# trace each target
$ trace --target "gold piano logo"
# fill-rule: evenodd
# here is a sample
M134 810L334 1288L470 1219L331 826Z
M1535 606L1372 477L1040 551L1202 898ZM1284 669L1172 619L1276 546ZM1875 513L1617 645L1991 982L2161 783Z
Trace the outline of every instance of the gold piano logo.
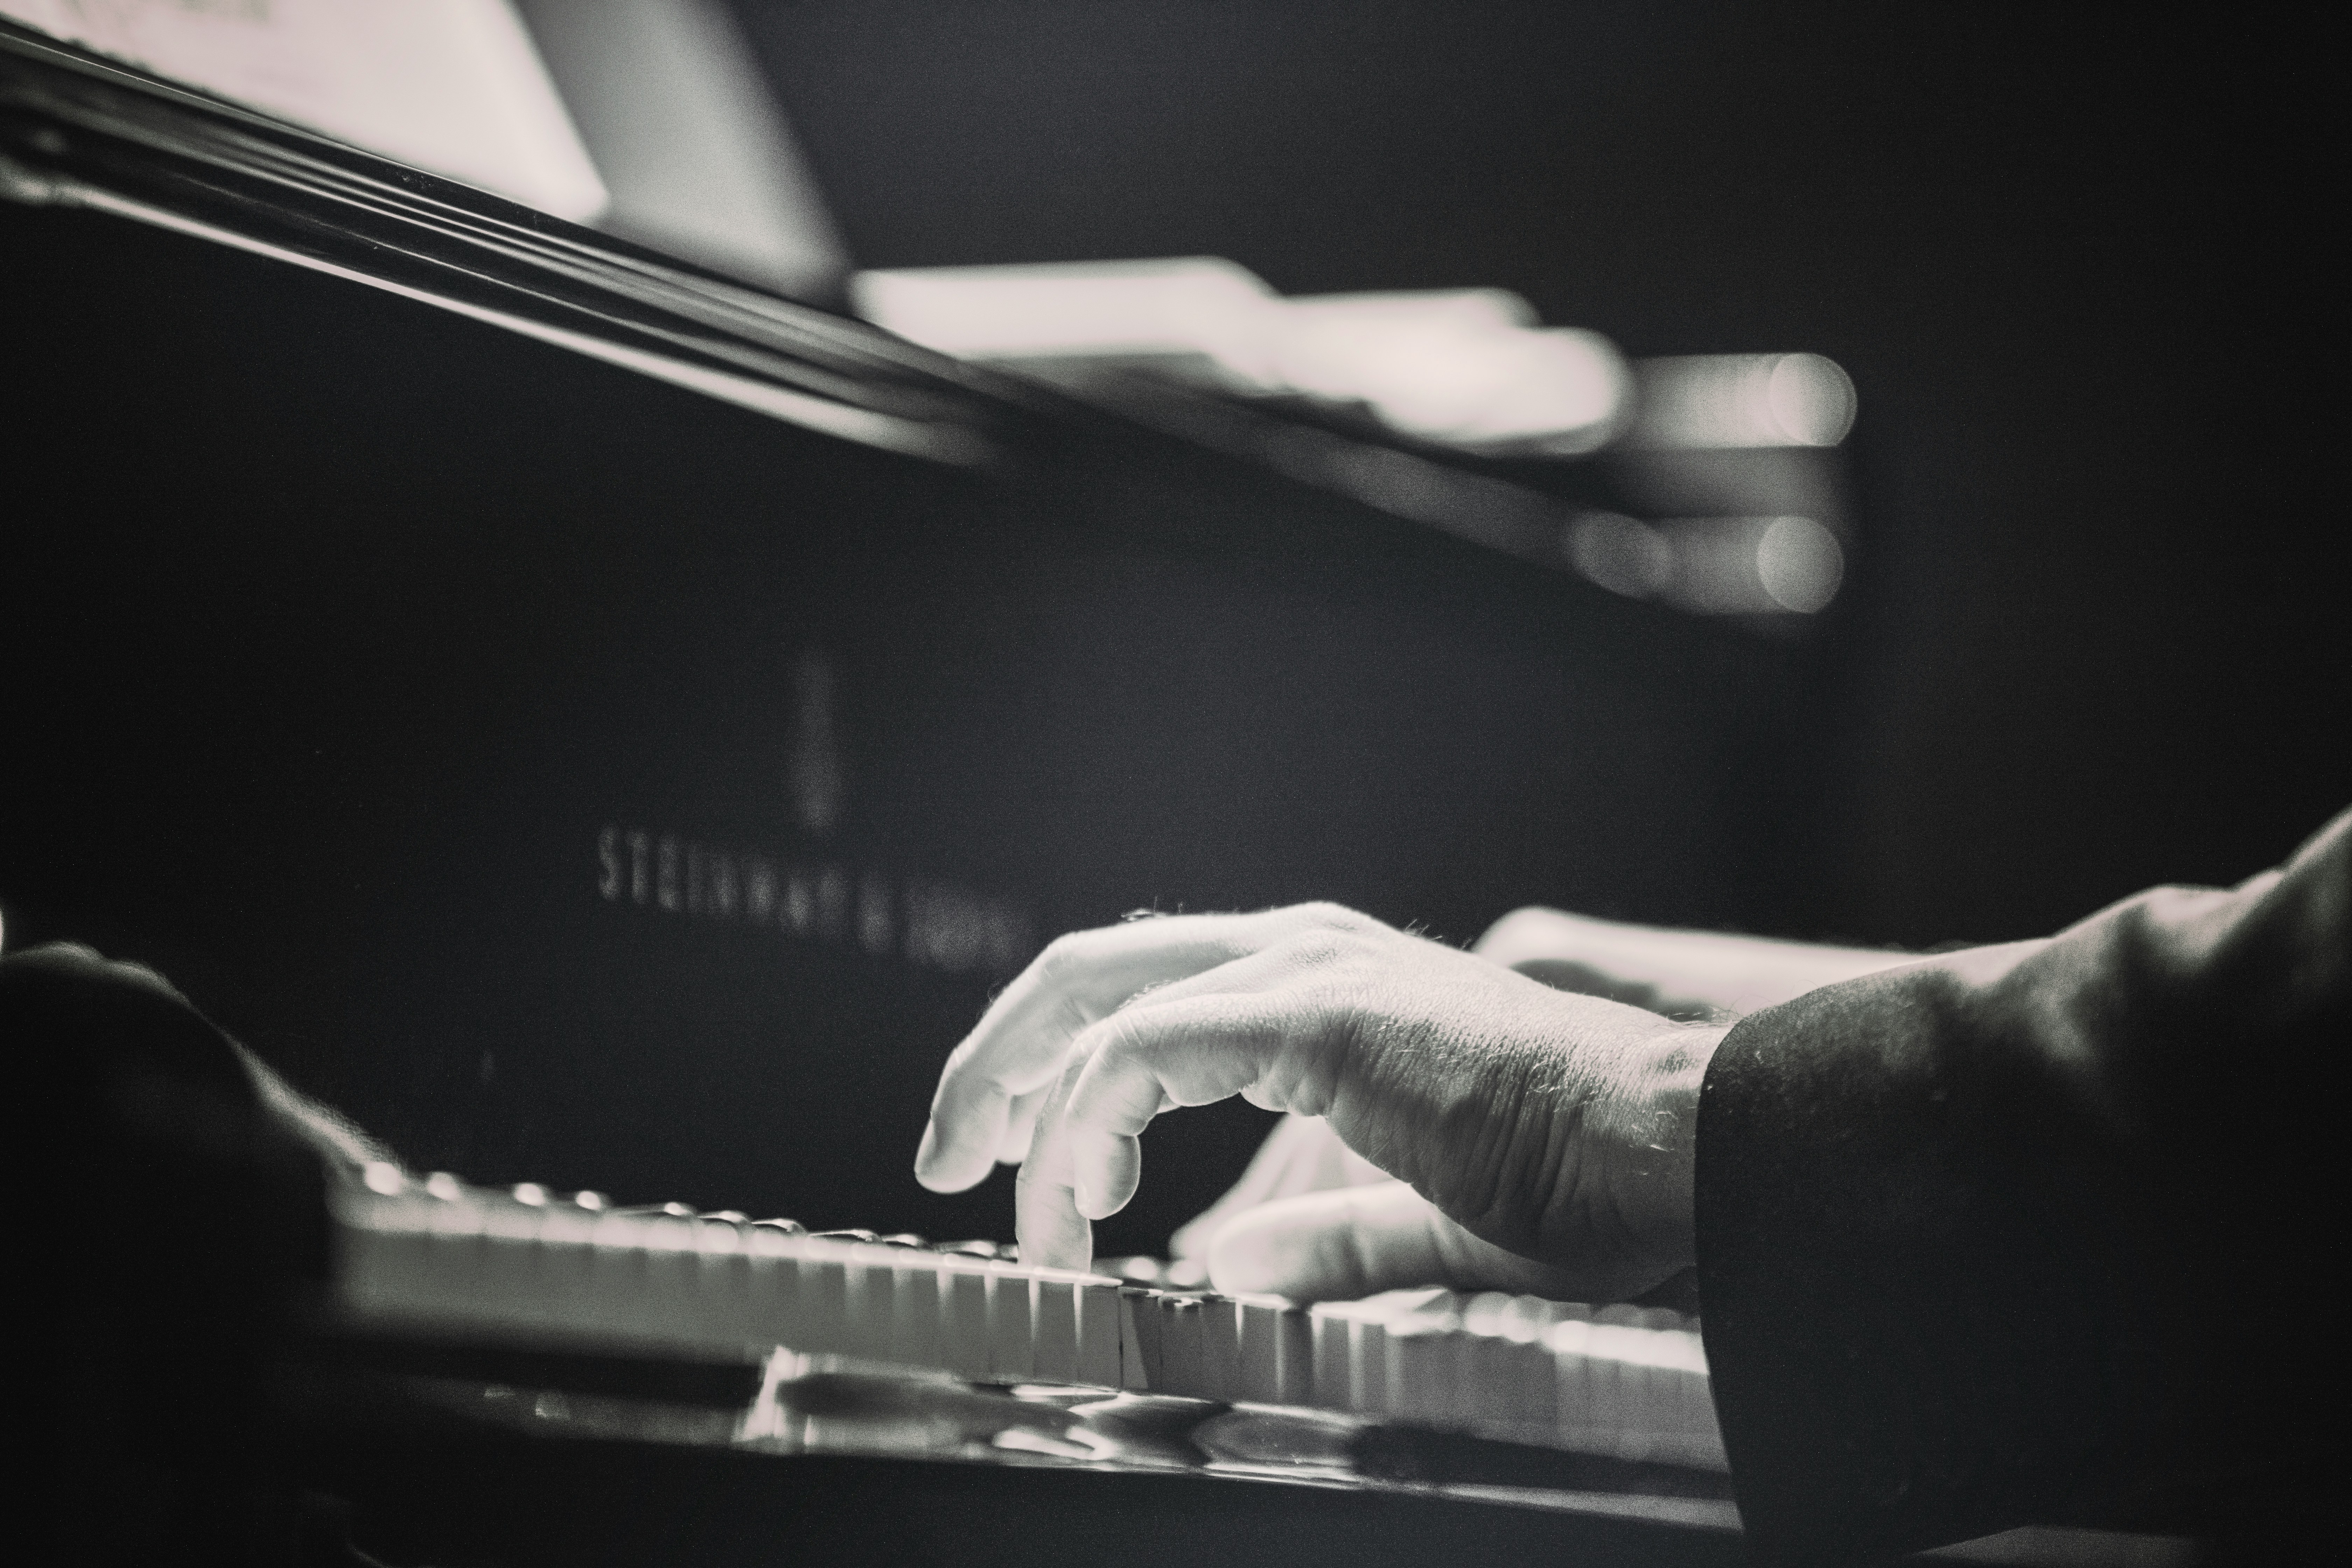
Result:
M894 957L948 973L1005 976L1017 973L1036 950L1034 921L1015 903L944 881L855 870L840 864L810 864L763 852L716 846L681 836L613 823L604 826L597 837L598 891L603 900L683 920L771 931L786 939L850 944L874 957Z

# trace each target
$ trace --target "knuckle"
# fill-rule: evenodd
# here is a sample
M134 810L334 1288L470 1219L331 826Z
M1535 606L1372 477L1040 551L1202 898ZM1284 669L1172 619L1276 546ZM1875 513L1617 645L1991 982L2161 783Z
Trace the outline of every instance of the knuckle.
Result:
M1344 955L1345 946L1339 933L1323 931L1313 931L1292 938L1282 945L1282 956L1291 969L1307 976L1327 972L1337 964Z
M1086 967L1088 952L1084 932L1066 932L1048 942L1033 963L1032 968L1041 981L1048 984L1064 984Z
M1149 1053L1152 1041L1151 1034L1136 1013L1122 1011L1112 1014L1094 1026L1093 1055L1115 1060L1143 1057Z
M1325 981L1374 961L1378 944L1369 932L1347 928L1317 927L1293 935L1282 946L1284 959L1296 973Z
M1055 998L1054 1012L1055 1026L1065 1039L1076 1040L1097 1024L1097 1016L1078 994L1065 989Z
M1549 925L1551 912L1538 906L1522 906L1505 914L1491 923L1481 939L1482 944L1510 940Z
M1369 929L1372 923L1369 918L1345 906L1328 900L1315 900L1297 907L1300 914L1314 927L1340 931L1357 931Z

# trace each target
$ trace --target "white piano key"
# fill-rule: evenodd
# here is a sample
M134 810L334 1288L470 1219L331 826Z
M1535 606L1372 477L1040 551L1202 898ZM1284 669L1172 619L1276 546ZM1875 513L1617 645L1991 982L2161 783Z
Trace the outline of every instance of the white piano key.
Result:
M1076 1382L1108 1389L1122 1386L1120 1285L1116 1279L1102 1276L1087 1276L1077 1284L1078 1351Z
M1122 1285L1118 1289L1120 1365L1119 1388L1135 1392L1158 1392L1165 1381L1160 1357L1161 1337L1156 1291L1145 1287Z
M339 1223L334 1233L338 1295L345 1311L363 1321L401 1317L415 1310L411 1303L436 1279L435 1241L425 1226L419 1201L396 1196L384 1200L339 1198ZM390 1186L390 1178L377 1174L373 1181Z
M436 1244L433 1251L436 1266L427 1288L417 1294L416 1304L426 1322L464 1324L468 1315L468 1303L483 1299L482 1281L486 1247L482 1211L474 1204L460 1199L455 1178L436 1172L425 1182L426 1191L442 1201L428 1206L421 1216L424 1229Z
M1311 1403L1318 1407L1343 1411L1353 1408L1349 1366L1349 1355L1350 1322L1345 1309L1349 1303L1324 1302L1312 1305L1308 1312L1312 1370L1310 1383Z
M1212 1293L1201 1296L1201 1360L1202 1397L1228 1401L1241 1399L1241 1305L1230 1297Z
M940 1365L957 1376L976 1382L987 1380L991 1372L988 1306L988 1263L977 1258L949 1255L943 1258L944 1272L940 1275L941 1299Z
M993 1263L988 1276L988 1314L991 1379L1002 1382L1024 1381L1034 1376L1035 1360L1032 1329L1032 1283L1026 1271L1013 1264Z
M1196 1296L1163 1292L1158 1299L1161 1332L1160 1354L1164 1393L1202 1398L1205 1381L1202 1363L1202 1301Z
M1555 1384L1556 1429L1570 1446L1588 1446L1594 1404L1591 1359L1586 1352L1592 1325L1581 1320L1571 1319L1553 1324L1546 1333L1543 1342L1550 1352Z
M655 1283L649 1245L655 1227L639 1215L614 1216L609 1225L599 1223L598 1235L599 1252L596 1326L600 1331L616 1335L636 1334L653 1312L651 1302Z
M608 1335L624 1334L640 1325L646 1316L647 1267L644 1245L645 1225L633 1215L608 1215L598 1217L593 1234L593 1254L590 1268L591 1289L575 1307L575 1321L594 1333Z
M906 1365L929 1368L941 1364L941 1286L943 1282L941 1261L936 1255L902 1248L902 1256L893 1260L893 1315L888 1360Z
M735 1226L717 1221L691 1221L695 1264L689 1299L666 1310L661 1316L662 1332L673 1332L698 1346L711 1349L749 1344L753 1330L747 1312L748 1272L742 1236Z
M1511 1374L1517 1370L1510 1357L1516 1347L1498 1333L1472 1329L1467 1321L1456 1332L1454 1384L1448 1400L1452 1420L1482 1427L1514 1427L1523 1422L1518 1391L1511 1384Z
M1389 1407L1385 1346L1387 1314L1355 1316L1349 1322L1349 1369L1351 1406L1365 1414L1385 1413Z
M1385 1409L1395 1416L1429 1423L1441 1423L1453 1419L1451 1363L1455 1336L1443 1319L1433 1314L1409 1314L1381 1324L1382 1384Z
M1558 1382L1551 1349L1530 1325L1516 1325L1503 1337L1504 1357L1510 1370L1507 1376L1513 1393L1511 1418L1527 1429L1549 1435L1557 1431L1560 1420L1558 1395Z
M1696 1332L1679 1329L1636 1329L1622 1331L1639 1337L1622 1344L1617 1356L1623 1403L1615 1419L1631 1442L1645 1446L1659 1457L1683 1463L1724 1468L1719 1430L1716 1421L1703 1348Z
M811 1241L800 1268L797 1281L803 1341L791 1347L805 1353L842 1353L847 1348L848 1337L845 1326L849 1308L847 1248L833 1242Z
M1397 1313L1393 1304L1377 1297L1360 1301L1320 1304L1316 1310L1320 1324L1328 1324L1328 1342L1319 1337L1317 1345L1317 1403L1330 1408L1374 1415L1385 1411L1386 1363L1383 1323Z
M1462 1305L1462 1390L1457 1401L1463 1419L1482 1426L1516 1429L1529 1424L1528 1401L1519 1375L1526 1370L1513 1331L1516 1326L1507 1293L1486 1292L1466 1299Z
M1269 1299L1274 1318L1273 1331L1276 1342L1276 1363L1279 1403L1304 1405L1312 1402L1315 1365L1308 1313L1303 1306L1279 1298Z
M1620 1447L1636 1448L1646 1447L1638 1440L1646 1433L1644 1415L1646 1369L1643 1360L1644 1331L1622 1324L1596 1321L1589 1334L1586 1350L1590 1391L1583 1423L1590 1429L1625 1440Z
M1236 1357L1232 1398L1258 1403L1272 1403L1279 1399L1278 1338L1271 1327L1265 1298L1238 1296L1231 1299L1235 1318Z
M478 1242L473 1253L472 1289L482 1300L520 1304L529 1300L531 1284L531 1239L540 1217L539 1210L485 1194L478 1202L481 1225Z
M531 1270L534 1316L553 1325L579 1326L593 1285L594 1215L567 1204L551 1205L544 1212L539 1227Z
M1655 1378L1660 1387L1661 1426L1678 1436L1702 1444L1710 1437L1720 1437L1711 1397L1711 1386L1698 1334L1686 1331L1662 1331L1657 1343L1659 1354Z
M1306 1309L1293 1303L1285 1303L1276 1315L1278 1399L1280 1403L1303 1405L1312 1401L1315 1363L1309 1331L1310 1326Z
M799 1238L767 1227L754 1227L748 1240L752 1261L748 1317L754 1330L753 1342L764 1347L796 1346L804 1334L798 1280L806 1251Z
M1307 1312L1284 1298L1262 1295L1234 1296L1238 1345L1234 1397L1254 1402L1300 1405L1307 1403L1311 1389L1311 1332Z
M1066 1383L1077 1381L1078 1345L1077 1282L1083 1277L1059 1269L1031 1269L1034 1357L1034 1375L1043 1380Z
M677 1336L680 1321L691 1321L692 1300L700 1272L695 1232L698 1221L658 1216L643 1221L640 1247L643 1258L643 1285L634 1320L624 1325L622 1331L634 1340L658 1341Z
M848 1285L845 1353L863 1360L891 1361L895 1311L896 1258L892 1250L876 1246L854 1244L847 1271Z

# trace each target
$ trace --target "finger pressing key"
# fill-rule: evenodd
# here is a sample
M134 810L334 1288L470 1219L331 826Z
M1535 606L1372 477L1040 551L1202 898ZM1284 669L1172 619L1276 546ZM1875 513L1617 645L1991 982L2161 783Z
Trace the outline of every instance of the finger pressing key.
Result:
M991 1005L973 1032L952 1053L942 1074L915 1164L919 1181L936 1191L961 1191L983 1179L1016 1129L1016 1102L1051 1082L1076 1035L1150 987L1196 974L1260 948L1298 922L1297 910L1277 910L1244 915L1179 916L1076 933L1056 939Z

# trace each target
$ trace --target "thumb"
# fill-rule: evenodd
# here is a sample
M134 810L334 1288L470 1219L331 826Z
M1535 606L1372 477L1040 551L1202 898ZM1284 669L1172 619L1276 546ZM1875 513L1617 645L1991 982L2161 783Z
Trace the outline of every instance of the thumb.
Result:
M1562 1271L1520 1257L1475 1237L1442 1214L1404 1182L1386 1182L1271 1201L1229 1222L1209 1245L1210 1280L1220 1293L1273 1293L1305 1301L1358 1299L1390 1289L1436 1285L1468 1291L1493 1289L1555 1296L1567 1281Z
M1391 1177L1349 1150L1324 1119L1291 1114L1275 1126L1237 1183L1205 1211L1175 1231L1170 1240L1170 1257L1182 1258L1204 1256L1216 1237L1238 1215L1273 1201L1322 1190L1390 1181Z

